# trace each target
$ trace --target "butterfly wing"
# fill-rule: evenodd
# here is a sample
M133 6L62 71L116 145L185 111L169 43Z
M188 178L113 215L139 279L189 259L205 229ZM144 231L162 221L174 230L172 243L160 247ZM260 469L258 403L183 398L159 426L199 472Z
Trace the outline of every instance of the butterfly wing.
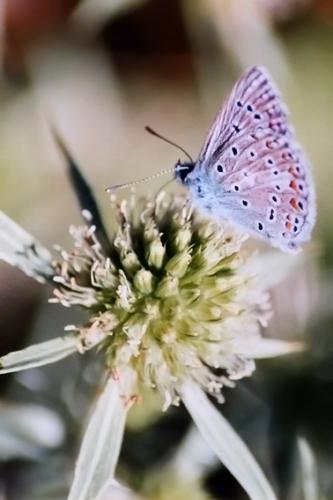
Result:
M314 224L316 210L313 183L309 165L304 154L296 141L292 128L288 122L287 111L274 84L266 71L259 67L253 67L244 74L236 84L227 100L219 112L202 148L193 175L198 181L194 190L199 190L201 194L198 198L219 217L226 217L253 235L269 240L272 245L288 251L297 251L301 243L309 239ZM200 178L204 185L200 186ZM207 203L207 197L211 198Z
M253 118L258 108L259 100L262 107L271 111L275 109L276 114L280 114L285 117L287 112L282 103L277 89L268 74L264 68L255 66L251 68L237 81L228 97L219 110L199 154L199 160L203 161L208 158L212 158L213 153L221 149L236 137L238 133L238 129L241 123L244 130L246 126L251 128L251 112ZM252 106L256 103L256 109Z

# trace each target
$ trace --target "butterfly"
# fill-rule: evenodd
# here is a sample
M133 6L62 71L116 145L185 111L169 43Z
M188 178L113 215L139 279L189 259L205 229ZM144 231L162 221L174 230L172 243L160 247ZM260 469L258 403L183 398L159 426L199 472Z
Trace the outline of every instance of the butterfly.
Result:
M297 142L292 128L288 120L288 110L282 101L279 93L269 74L264 68L256 66L247 70L237 82L219 111L195 162L177 162L174 171L175 176L189 191L195 207L200 207L210 216L219 222L226 219L252 236L260 238L285 251L295 253L299 251L303 243L309 240L316 219L316 206L313 180L309 163Z

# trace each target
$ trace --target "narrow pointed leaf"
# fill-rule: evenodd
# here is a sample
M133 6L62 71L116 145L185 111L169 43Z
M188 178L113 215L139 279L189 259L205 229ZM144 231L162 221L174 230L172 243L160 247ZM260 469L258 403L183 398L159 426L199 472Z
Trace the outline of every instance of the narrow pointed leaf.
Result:
M90 500L96 498L107 482L112 481L119 454L123 436L127 411L126 405L121 397L119 389L119 382L110 378L97 402L84 436L75 470L73 483L69 495L68 500Z
M0 357L0 374L9 373L37 367L52 363L64 358L78 351L79 345L77 335L66 335L68 336L61 337L37 344L28 347L19 351L12 352L4 356Z
M197 385L191 383L187 383L182 386L181 393L182 399L186 407L204 439L225 466L231 472L247 493L252 500L276 500L276 497L262 470L245 444L239 436L227 421L212 404L204 393Z
M304 343L300 341L285 341L277 339L261 338L256 341L257 342L251 344L247 344L246 349L244 351L247 355L256 359L265 359L285 355L304 351L305 347Z
M211 448L207 446L207 444L198 430L196 426L192 426L186 436L178 447L170 463L169 468L175 477L179 477L183 480L190 481L194 481L204 477L213 469L218 465L218 458Z
M299 269L306 264L306 258L304 254L295 256L296 255L285 254L275 251L270 251L265 254L261 253L250 258L243 268L244 273L260 277L260 284L263 289L269 289L275 287L289 277L295 270Z
M108 253L110 248L110 244L108 238L102 219L97 203L92 192L91 188L82 173L79 167L61 138L54 128L52 130L54 138L66 162L67 166L68 175L80 206L81 210L86 210L90 213L91 217L90 223L96 227L96 234L105 252Z

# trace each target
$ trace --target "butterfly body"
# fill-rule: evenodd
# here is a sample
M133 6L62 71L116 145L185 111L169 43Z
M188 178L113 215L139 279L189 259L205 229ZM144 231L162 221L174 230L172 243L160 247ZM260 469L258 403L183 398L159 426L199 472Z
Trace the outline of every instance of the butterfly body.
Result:
M297 252L301 244L309 239L314 224L316 211L313 183L309 166L304 154L297 143L292 129L288 122L287 111L271 79L264 69L254 66L244 74L236 84L225 104L221 108L202 148L197 161L193 163L178 163L175 168L175 177L188 188L195 204L216 220L227 219L252 235L260 238L286 251Z

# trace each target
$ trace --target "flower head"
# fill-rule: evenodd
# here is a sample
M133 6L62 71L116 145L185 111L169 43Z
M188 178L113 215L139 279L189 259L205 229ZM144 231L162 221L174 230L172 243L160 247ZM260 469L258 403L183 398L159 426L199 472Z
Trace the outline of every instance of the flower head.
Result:
M166 406L178 401L178 389L185 380L193 380L205 390L221 399L221 386L254 371L253 359L246 355L244 347L251 337L259 334L259 323L266 320L268 312L267 295L258 290L256 280L242 272L243 258L240 250L245 237L223 226L217 227L213 222L200 218L182 197L168 197L162 194L156 202L133 197L129 202L124 201L118 204L114 198L111 205L118 219L118 227L111 241L111 251L105 254L92 226L71 227L70 231L74 241L74 250L70 252L60 251L60 259L54 264L56 272L54 279L57 285L52 302L61 302L64 306L79 305L90 310L89 324L77 328L83 344L89 346L97 340L102 342L108 367L120 371L129 364L136 374L138 384L156 388L162 393ZM216 373L216 369L222 369L224 374Z

